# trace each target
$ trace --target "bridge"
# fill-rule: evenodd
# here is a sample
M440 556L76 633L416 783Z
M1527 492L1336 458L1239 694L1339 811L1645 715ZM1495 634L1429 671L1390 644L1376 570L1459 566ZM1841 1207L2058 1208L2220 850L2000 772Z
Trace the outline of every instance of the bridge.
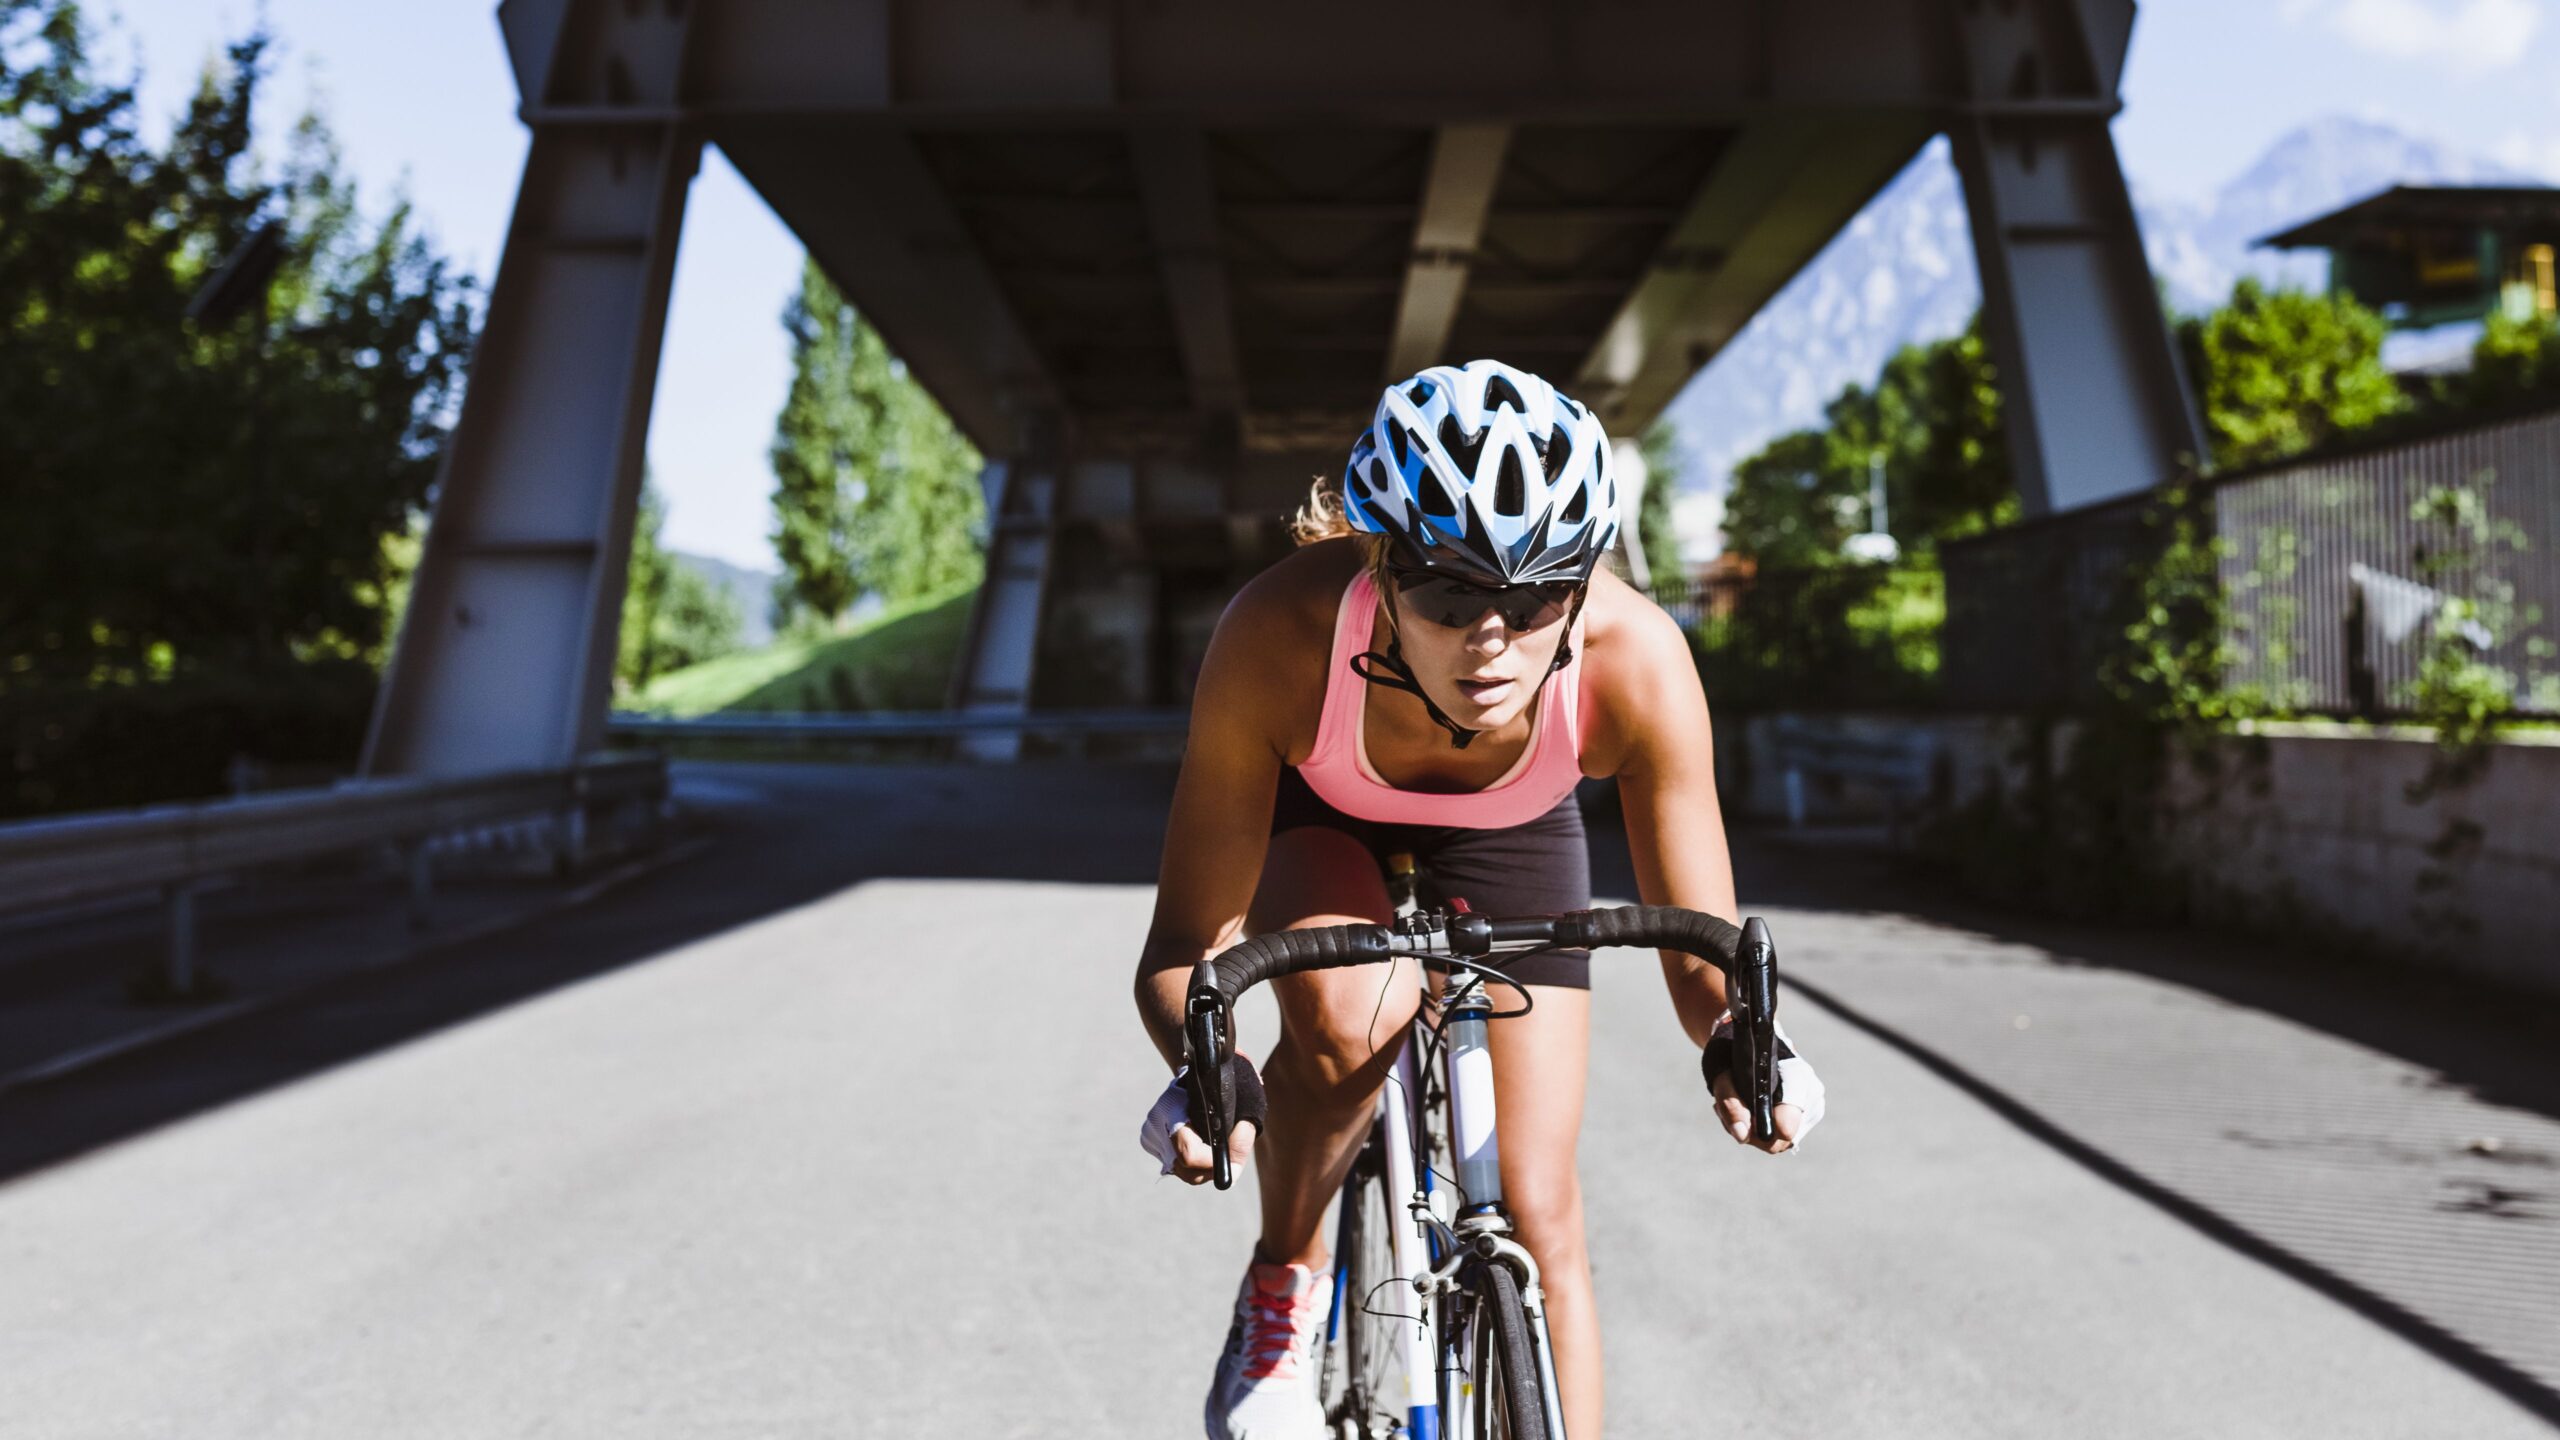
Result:
M1223 598L1281 545L1274 520L1338 455L1382 379L1489 352L1551 373L1630 437L1930 136L1948 134L1965 179L2019 487L2031 511L2071 511L2148 488L2198 447L2106 132L2133 13L2124 0L1842 0L1824 7L1630 0L1241 7L1161 0L507 0L500 10L534 142L412 603L355 791L221 821L254 859L403 846L404 869L339 862L228 885L194 816L127 817L184 916L100 903L59 846L20 845L72 905L0 924L0 1436L1189 1434L1255 1218L1249 1201L1160 1182L1132 1134L1162 1075L1127 1006L1172 775L1157 764L677 764L663 833L598 749L670 274L701 147L720 145L989 456L990 564L954 698L978 736L1075 705L1166 705ZM1744 1157L1712 1134L1690 1050L1641 957L1601 957L1583 1177L1620 1434L2536 1436L2560 1426L2560 1110L2548 1010L2460 973L2408 978L2181 932L2065 926L1967 906L1859 852L1746 826L1735 833L1743 902L1779 936L1790 1026L1830 1080L1833 1116L1795 1159ZM1593 856L1602 901L1633 898L1632 868L1600 797ZM198 1004L134 1004L124 977L165 974L182 948ZM1045 660L1065 636L1128 662L1070 679Z
M507 1L498 8L533 139L431 531L368 748L369 772L438 774L564 764L599 740L666 305L688 187L704 145L718 145L988 457L989 565L953 699L964 710L1176 703L1225 598L1282 545L1277 524L1314 475L1332 473L1384 382L1436 361L1494 355L1549 374L1630 439L1932 135L1948 134L1964 180L2017 482L2030 512L2070 509L2152 487L2203 448L2145 265L2108 127L2134 14L2129 0L1845 0L1819 7L1642 1L1238 7L1185 0Z

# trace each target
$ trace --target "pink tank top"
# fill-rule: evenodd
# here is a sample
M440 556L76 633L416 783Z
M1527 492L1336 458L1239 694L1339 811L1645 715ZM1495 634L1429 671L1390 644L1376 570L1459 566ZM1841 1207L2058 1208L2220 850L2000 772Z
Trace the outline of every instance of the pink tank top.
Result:
M1576 621L1576 659L1554 674L1533 705L1530 739L1523 754L1507 775L1480 791L1443 794L1400 790L1379 780L1366 755L1363 716L1368 685L1348 669L1351 657L1370 649L1377 591L1365 568L1348 585L1338 613L1317 736L1299 774L1319 798L1345 814L1375 822L1483 829L1509 828L1539 818L1560 803L1581 781L1579 691L1581 623Z

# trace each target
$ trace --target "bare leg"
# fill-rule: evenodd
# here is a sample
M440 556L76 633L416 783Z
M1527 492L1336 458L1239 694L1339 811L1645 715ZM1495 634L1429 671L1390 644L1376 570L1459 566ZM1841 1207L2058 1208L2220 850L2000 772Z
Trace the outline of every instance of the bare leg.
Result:
M1575 1157L1587 1086L1590 1010L1589 990L1537 985L1533 1013L1491 1023L1490 1034L1504 1192L1522 1242L1539 1264L1569 1440L1600 1440L1604 1411L1602 1353L1585 1236L1583 1205ZM1513 999L1496 986L1496 1009L1508 1008Z
M1263 1219L1259 1252L1265 1261L1318 1265L1327 1257L1322 1221L1352 1162L1396 1050L1419 1003L1419 986L1411 960L1292 975L1272 983L1282 1018L1280 1038L1260 1069L1268 1093L1269 1125L1254 1143ZM1341 832L1306 826L1273 837L1246 927L1250 933L1387 920L1392 912L1377 863L1365 848Z

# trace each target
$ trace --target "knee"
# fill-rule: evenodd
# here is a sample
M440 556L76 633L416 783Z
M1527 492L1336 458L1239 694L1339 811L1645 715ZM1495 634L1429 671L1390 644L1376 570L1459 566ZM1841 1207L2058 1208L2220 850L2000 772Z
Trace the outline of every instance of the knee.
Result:
M1325 1014L1291 1017L1266 1071L1276 1071L1279 1082L1317 1099L1352 1103L1365 1101L1375 1093L1393 1062L1394 1046L1378 1044L1369 1033L1367 1011L1352 1019Z
M1568 1162L1558 1167L1539 1167L1544 1173L1517 1177L1505 1175L1505 1202L1513 1217L1521 1243L1538 1257L1542 1267L1553 1268L1581 1256L1584 1246L1582 1194L1574 1167Z

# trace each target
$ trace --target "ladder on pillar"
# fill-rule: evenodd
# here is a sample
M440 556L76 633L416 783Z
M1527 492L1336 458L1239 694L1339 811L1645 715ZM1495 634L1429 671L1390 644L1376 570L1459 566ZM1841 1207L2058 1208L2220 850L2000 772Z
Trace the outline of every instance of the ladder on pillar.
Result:
M1055 468L1018 462L991 461L986 476L990 530L985 579L975 604L955 686L954 708L965 714L1020 716L1029 709L1042 614L1047 596L1059 475ZM1008 730L965 734L958 739L959 753L969 759L1010 761L1020 757L1022 732Z

